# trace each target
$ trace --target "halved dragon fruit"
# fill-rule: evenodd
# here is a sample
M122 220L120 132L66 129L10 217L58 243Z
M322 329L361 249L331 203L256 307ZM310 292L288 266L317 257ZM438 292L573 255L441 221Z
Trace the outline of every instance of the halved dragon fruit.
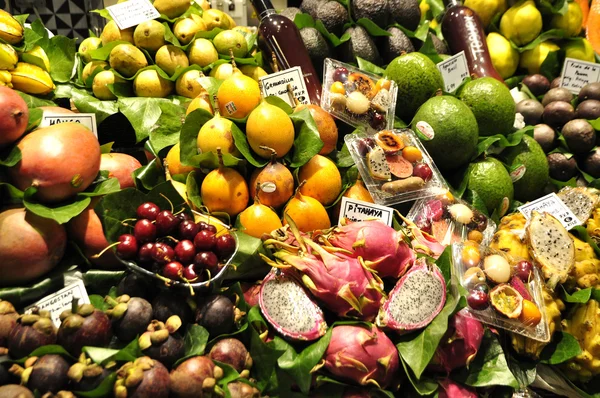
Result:
M446 284L443 276L437 266L433 264L429 265L424 258L420 258L398 282L381 308L377 318L377 326L386 327L399 331L410 331L422 328L429 324L442 309L446 299Z
M354 325L341 325L333 327L330 343L324 355L324 368L334 375L346 380L362 385L374 385L383 389L390 388L394 389L398 388L400 379L399 374L399 357L398 352L394 344L380 329L373 325L366 327Z
M383 180L391 180L391 172L386 158L385 153L381 147L377 146L367 154L367 161L368 169L370 173L374 179Z
M565 187L559 191L557 195L565 204L577 217L582 223L586 223L590 216L593 210L598 204L599 198L595 190L590 189L586 187Z
M277 271L273 270L263 280L258 298L258 302L262 312L268 322L282 335L294 340L314 340L326 334L327 326L322 311L290 272Z

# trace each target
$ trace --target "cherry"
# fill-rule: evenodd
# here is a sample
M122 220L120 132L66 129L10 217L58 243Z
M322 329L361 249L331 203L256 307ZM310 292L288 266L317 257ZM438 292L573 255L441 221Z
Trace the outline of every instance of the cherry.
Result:
M433 173L430 167L425 163L419 163L414 166L413 171L413 176L419 177L423 179L423 180L427 182L428 181L432 178L433 174Z
M215 226L211 224L207 224L207 227L204 229L206 230L213 233L214 234L218 233L217 232L217 230L216 226Z
M184 268L182 264L179 262L175 261L171 261L165 265L162 271L163 276L170 279L174 280L178 280L181 276Z
M474 289L468 294L467 298L467 302L470 307L475 310L482 310L486 309L489 305L489 300L488 295L485 291L478 289Z
M218 266L218 259L216 255L212 252L208 251L203 251L198 253L197 253L194 259L194 264L207 269L212 270Z
M164 210L159 212L156 218L156 225L158 234L162 236L170 234L175 228L179 225L180 221L170 210Z
M148 219L152 221L156 219L157 215L160 211L160 208L155 204L151 202L146 202L137 207L136 213L138 219Z
M180 212L180 213L175 216L182 222L185 221L193 221L194 219L192 216L185 212Z
M194 244L191 240L183 240L178 242L174 249L175 253L177 259L184 264L188 264L192 263L196 254L196 250Z
M142 244L137 254L137 261L142 264L148 264L152 262L153 260L152 255L152 251L154 247L155 243L153 242L149 242Z
M225 234L218 237L216 241L216 249L217 253L222 260L227 258L231 256L235 250L236 244L235 240L231 234Z
M193 240L196 235L200 230L200 225L191 220L183 220L178 226L178 234L180 239Z
M385 126L386 120L384 115L380 113L376 112L375 112L370 122L370 126L375 129L378 130L385 128Z
M136 257L138 249L138 244L137 240L135 236L131 234L124 234L118 237L119 243L116 247L116 252L118 256L124 259L132 259Z
M157 242L154 246L151 253L152 259L156 262L160 264L166 264L175 260L175 252L173 248L163 242Z
M332 78L334 81L338 81L344 83L348 80L348 76L349 72L347 68L343 67L338 67L333 73Z
M200 230L206 230L209 225L209 224L203 221L200 221L198 224Z
M134 229L134 234L137 240L141 242L145 242L152 241L156 239L157 229L153 222L148 219L141 219L136 222Z
M194 238L194 244L198 250L204 251L208 250L212 250L215 246L216 242L216 238L213 232L206 229L199 231Z
M530 281L531 275L533 271L533 265L530 261L524 260L522 260L517 263L514 267L514 274L525 283L527 283Z
M200 278L201 274L196 272L196 267L194 264L190 264L192 265L189 265L183 269L183 275L182 275L187 281L192 282L198 281L199 277Z

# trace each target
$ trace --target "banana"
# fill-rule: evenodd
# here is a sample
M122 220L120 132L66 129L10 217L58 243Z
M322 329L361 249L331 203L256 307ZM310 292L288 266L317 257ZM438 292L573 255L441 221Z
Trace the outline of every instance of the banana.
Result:
M18 55L16 51L12 46L8 44L0 43L0 70L7 70L14 69L18 61Z
M23 33L23 28L19 22L9 13L1 9L0 10L0 38L10 44L16 44L22 41L24 32Z
M6 86L10 88L12 88L13 87L12 82L12 77L9 71L4 70L0 70L0 86Z
M12 76L12 83L14 88L29 94L39 94L44 95L49 93L55 88L51 76L44 70L38 66L22 62L19 62L14 70L10 72Z

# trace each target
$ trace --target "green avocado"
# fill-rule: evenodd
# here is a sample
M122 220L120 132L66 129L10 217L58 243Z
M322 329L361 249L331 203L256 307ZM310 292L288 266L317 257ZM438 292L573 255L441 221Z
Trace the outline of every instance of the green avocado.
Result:
M300 30L300 34L304 44L308 52L312 62L318 72L321 73L325 58L330 57L331 53L328 42L324 38L319 31L311 27L306 27L301 29Z
M389 12L387 4L387 1L381 0L353 0L351 3L351 10L354 21L357 21L362 18L366 18L379 26L379 27L384 28L388 25L389 16Z
M517 146L506 148L501 155L506 159L506 163L513 169L520 165L525 166L525 171L519 179L514 182L514 198L523 202L533 200L543 195L544 189L549 181L549 165L545 154L541 147L536 140L528 135L524 135L522 141Z
M418 0L387 0L389 12L390 12L391 19L405 28L414 31L418 26L421 19L421 12Z

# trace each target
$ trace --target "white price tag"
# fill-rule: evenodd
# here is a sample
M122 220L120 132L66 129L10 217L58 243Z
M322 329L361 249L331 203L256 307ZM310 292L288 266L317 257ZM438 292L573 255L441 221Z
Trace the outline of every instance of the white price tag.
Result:
M437 64L437 67L442 75L444 82L446 92L452 92L456 90L469 75L469 71L464 51L462 51Z
M26 312L34 307L37 307L41 310L45 310L49 311L53 322L56 327L60 327L60 315L65 309L70 309L74 298L78 298L78 304L89 304L90 301L82 279L52 294L25 308Z
M48 127L53 125L62 123L69 122L79 123L90 129L97 138L98 136L96 119L96 115L93 113L85 113L67 114L51 112L44 111L42 119L40 123L40 127Z
M533 211L536 211L540 213L549 213L562 223L565 228L569 230L576 226L583 224L576 216L560 199L555 193L551 193L536 200L519 207L518 210L524 215L527 220L529 220Z
M338 225L344 218L354 222L376 219L383 221L387 226L392 226L393 216L393 209L388 207L345 197L342 197L340 215Z
M144 22L158 18L161 15L149 0L130 0L113 5L106 8L117 25L122 30L137 25Z
M586 85L590 83L600 82L600 64L591 63L571 58L566 58L562 69L560 86L566 88L575 94L578 94L581 89Z
M283 100L291 106L295 108L295 104L291 100L287 89L287 85L290 84L294 95L299 102L303 104L308 104L310 103L306 86L302 71L300 67L295 67L288 69L259 78L262 89L263 97L272 96L276 96Z

